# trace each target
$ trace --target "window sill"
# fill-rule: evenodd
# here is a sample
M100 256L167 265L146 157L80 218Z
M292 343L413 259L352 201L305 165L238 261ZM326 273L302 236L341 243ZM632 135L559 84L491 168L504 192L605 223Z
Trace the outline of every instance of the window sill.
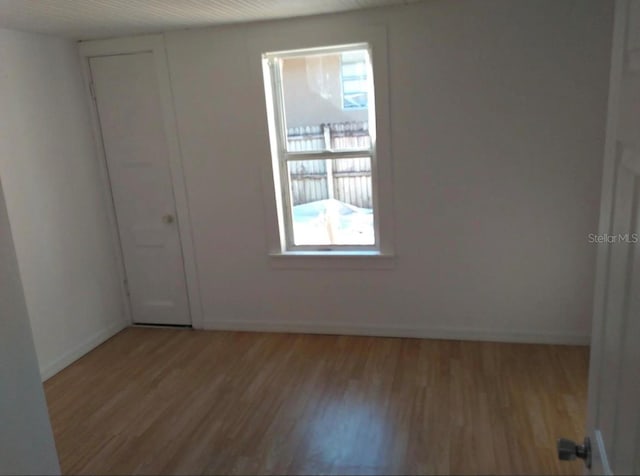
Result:
M393 254L386 254L375 251L342 251L328 252L306 251L291 251L289 252L278 252L269 254L269 261L272 268L283 269L352 269L356 270L361 269L391 269L395 267L397 257Z

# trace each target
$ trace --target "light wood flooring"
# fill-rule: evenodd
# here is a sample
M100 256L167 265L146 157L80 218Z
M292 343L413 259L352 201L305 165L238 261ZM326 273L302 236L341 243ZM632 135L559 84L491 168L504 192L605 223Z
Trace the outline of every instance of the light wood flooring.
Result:
M44 383L62 469L65 474L484 474L581 474L581 462L561 463L555 459L555 438L562 436L578 439L584 435L588 362L587 347L483 343L437 340L128 328Z

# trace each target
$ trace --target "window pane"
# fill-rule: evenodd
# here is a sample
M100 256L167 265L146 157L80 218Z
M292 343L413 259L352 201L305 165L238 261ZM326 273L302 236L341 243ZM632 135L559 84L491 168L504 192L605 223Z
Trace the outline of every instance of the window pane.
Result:
M375 244L372 196L371 161L369 157L364 158L334 159L287 162L290 183L293 226L293 240L295 245L371 245Z
M354 94L345 94L344 101L344 108L355 108L366 107L367 97L366 93L356 93Z
M363 80L347 80L343 82L343 91L346 95L346 93L365 93L366 95L367 89L367 82Z
M361 147L364 143L367 149L370 143L368 121L368 100L371 83L367 78L369 55L367 50L354 50L349 52L321 54L281 58L282 89L287 137L287 151L292 152L308 152L328 150L351 150ZM353 136L353 141L344 140L347 132ZM340 131L340 139L332 133Z
M360 62L367 61L368 57L368 51L360 49L362 50L355 50L349 51L342 53L342 58L344 63L355 62L355 63Z
M366 78L366 62L356 63L345 63L343 60L342 67L342 72L343 78L349 78L353 77L358 78Z

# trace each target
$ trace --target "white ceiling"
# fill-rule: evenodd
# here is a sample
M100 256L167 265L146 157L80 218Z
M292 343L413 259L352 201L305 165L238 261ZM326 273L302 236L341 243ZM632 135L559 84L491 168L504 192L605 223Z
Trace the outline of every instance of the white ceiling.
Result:
M95 39L210 25L311 15L399 4L411 3L418 0L0 0L0 27L47 34L74 39Z

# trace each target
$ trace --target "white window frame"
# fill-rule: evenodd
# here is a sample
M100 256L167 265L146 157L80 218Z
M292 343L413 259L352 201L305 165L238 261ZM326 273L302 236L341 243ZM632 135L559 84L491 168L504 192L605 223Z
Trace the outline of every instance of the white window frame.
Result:
M269 120L273 130L271 135L272 149L276 151L273 158L274 176L277 169L280 178L276 185L276 193L280 193L279 207L280 231L284 235L281 239L283 252L295 252L340 253L349 252L380 253L380 232L378 214L378 203L376 163L376 126L375 95L372 52L369 43L357 43L352 44L263 53L263 70L265 82L266 100L272 107L268 106ZM364 149L343 151L329 150L305 152L290 152L288 148L282 75L282 60L287 58L306 57L316 55L337 54L354 50L367 50L369 58L367 75L369 108L368 113L368 125L371 147ZM293 209L291 201L291 188L287 162L301 161L344 159L349 158L369 158L371 163L372 200L373 210L374 244L370 245L296 245L294 240L293 219Z
M249 54L249 69L252 80L251 94L265 104L265 116L255 118L256 138L262 145L264 159L260 168L261 186L264 196L265 232L265 243L269 267L281 269L391 269L397 266L397 256L395 250L395 223L393 209L393 164L391 150L391 120L389 104L389 70L387 36L387 27L383 25L349 24L349 28L337 24L329 28L325 22L308 21L302 25L282 23L275 34L272 26L257 28L248 35L246 44ZM286 251L282 212L283 208L280 182L280 171L269 158L277 157L275 124L272 120L274 114L269 87L270 81L264 74L270 70L263 68L262 54L271 51L290 51L310 48L365 43L370 45L372 67L375 84L376 141L375 178L376 209L379 234L378 251L363 250L326 252L322 251Z

